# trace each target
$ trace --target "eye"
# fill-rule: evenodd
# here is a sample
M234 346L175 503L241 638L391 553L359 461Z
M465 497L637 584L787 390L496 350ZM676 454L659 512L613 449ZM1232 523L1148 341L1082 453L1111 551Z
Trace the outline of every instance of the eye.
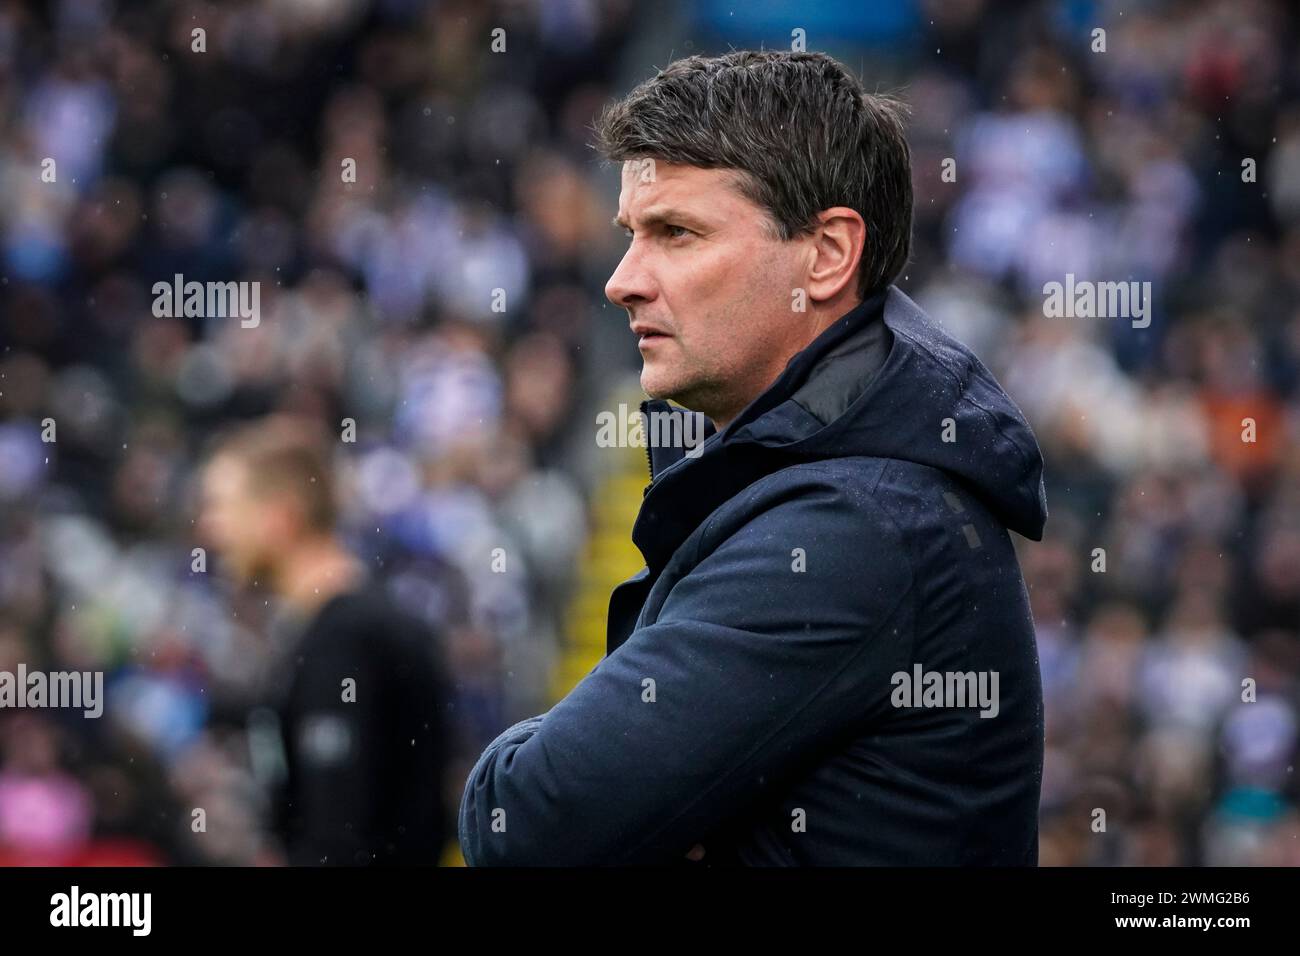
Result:
M668 224L665 228L670 238L683 238L688 235L692 234L690 230L683 226ZM680 230L680 233L676 233L675 230Z

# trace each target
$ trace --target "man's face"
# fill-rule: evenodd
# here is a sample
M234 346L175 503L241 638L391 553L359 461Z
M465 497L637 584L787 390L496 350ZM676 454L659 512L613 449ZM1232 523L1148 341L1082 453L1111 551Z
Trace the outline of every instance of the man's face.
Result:
M800 240L780 241L764 209L741 195L732 184L733 171L701 168L671 163L632 160L624 163L617 224L632 232L629 248L605 287L609 301L626 309L644 361L640 384L650 397L669 399L725 424L774 380L800 345L797 315L792 309L792 291L801 286L808 262L807 248Z
M199 526L201 538L220 555L224 567L239 581L246 582L257 578L266 571L278 538L283 545L283 525L274 500L256 494L250 483L250 474L243 462L230 455L218 455L207 466L202 474Z

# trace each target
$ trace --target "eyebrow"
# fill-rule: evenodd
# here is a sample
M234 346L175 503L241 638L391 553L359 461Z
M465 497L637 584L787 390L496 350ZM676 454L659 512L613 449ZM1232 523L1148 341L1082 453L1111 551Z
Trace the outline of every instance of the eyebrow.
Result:
M697 218L683 211L668 207L649 209L641 219L642 226L649 227L659 225L672 221L696 227L702 227L703 223ZM631 227L620 215L616 215L610 222L613 227L626 229Z

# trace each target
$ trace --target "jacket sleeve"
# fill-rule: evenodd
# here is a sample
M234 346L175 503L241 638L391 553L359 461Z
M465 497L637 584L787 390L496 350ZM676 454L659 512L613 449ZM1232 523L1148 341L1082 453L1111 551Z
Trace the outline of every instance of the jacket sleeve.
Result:
M744 522L728 521L717 512L699 541L704 558L673 585L654 623L639 628L548 712L519 723L498 737L478 760L466 784L458 817L461 848L469 865L624 865L673 863L799 764L889 700L891 674L910 651L910 631L900 637L895 615L911 588L912 576L898 529L865 490L844 490L828 474L814 473L772 491L766 479L743 493Z

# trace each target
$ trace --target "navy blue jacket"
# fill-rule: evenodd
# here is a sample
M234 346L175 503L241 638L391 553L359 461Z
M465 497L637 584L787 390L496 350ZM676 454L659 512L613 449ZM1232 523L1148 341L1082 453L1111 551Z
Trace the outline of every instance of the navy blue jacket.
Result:
M1024 416L982 363L895 287L846 313L792 360L773 384L691 456L680 446L651 448L651 478L632 534L647 567L613 591L606 657L554 708L505 730L483 753L467 780L459 815L460 846L469 865L588 865L679 864L696 843L705 847L701 865L1035 865L1044 732L1039 664L1027 594L1008 530L1040 541L1047 513L1041 453ZM954 696L962 676L997 673L996 709ZM684 414L656 400L642 411ZM902 675L922 678L910 699Z

